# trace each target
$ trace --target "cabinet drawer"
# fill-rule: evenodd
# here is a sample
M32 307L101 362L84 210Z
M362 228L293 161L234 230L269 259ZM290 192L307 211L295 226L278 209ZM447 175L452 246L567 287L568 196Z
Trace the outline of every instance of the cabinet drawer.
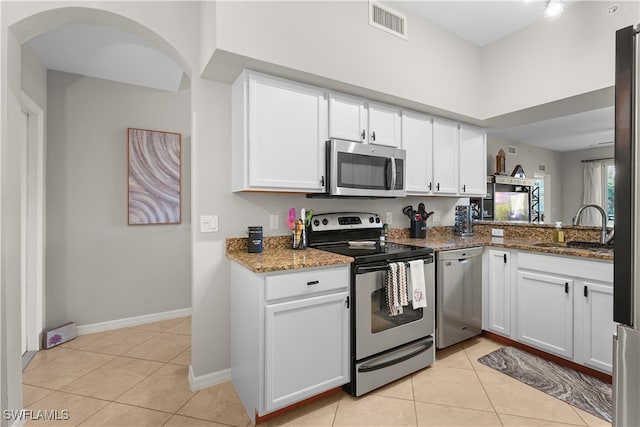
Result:
M327 269L309 270L305 270L297 272L267 276L265 293L267 301L294 297L302 297L313 294L336 290L348 289L349 285L349 266Z

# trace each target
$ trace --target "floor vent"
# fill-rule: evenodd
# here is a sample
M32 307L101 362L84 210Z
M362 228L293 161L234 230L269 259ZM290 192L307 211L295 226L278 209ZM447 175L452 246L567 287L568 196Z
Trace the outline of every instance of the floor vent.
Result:
M370 25L407 40L407 20L406 16L386 6L374 1L370 1L369 4L370 5L369 20Z

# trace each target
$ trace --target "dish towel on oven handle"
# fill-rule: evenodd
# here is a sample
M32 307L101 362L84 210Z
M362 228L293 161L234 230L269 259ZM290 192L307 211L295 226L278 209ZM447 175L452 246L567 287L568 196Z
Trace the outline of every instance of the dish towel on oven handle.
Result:
M426 292L426 286L424 274L424 260L414 260L409 262L409 272L411 287L412 306L414 309L427 307Z
M386 286L387 304L390 316L395 316L403 313L403 306L407 306L409 302L408 293L408 288L406 266L404 263L390 263L386 276Z

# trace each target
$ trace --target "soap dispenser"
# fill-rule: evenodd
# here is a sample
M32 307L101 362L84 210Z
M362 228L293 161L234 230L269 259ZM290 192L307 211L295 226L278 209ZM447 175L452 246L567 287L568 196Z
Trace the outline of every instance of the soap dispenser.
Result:
M555 223L555 229L553 234L553 238L554 242L559 243L564 243L565 241L565 237L564 232L562 229L562 223L558 221L558 222Z

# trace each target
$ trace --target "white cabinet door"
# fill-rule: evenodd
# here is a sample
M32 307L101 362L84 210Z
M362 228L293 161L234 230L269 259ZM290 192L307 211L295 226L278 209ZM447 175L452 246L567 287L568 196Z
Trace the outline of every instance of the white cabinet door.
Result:
M613 284L604 284L585 281L581 283L582 289L580 293L576 293L576 303L580 300L582 304L575 306L583 308L583 316L582 333L583 337L583 364L610 373L612 372L613 335L616 331L616 324L613 320Z
M402 148L406 150L407 154L406 161L406 190L407 194L431 194L433 185L432 182L432 173L433 127L432 118L428 116L417 113L406 111L402 111Z
M574 285L573 280L568 278L519 270L517 275L516 298L516 339L521 342L546 351L570 358L573 357L573 292Z
M250 189L297 191L324 191L325 155L324 145L326 138L326 100L323 91L315 88L257 74L251 74L249 83L248 112L248 154L248 181Z
M458 194L458 172L459 156L458 152L459 138L459 129L456 123L434 119L433 126L433 172L434 194Z
M488 250L488 267L487 282L485 285L487 289L485 301L483 309L487 314L483 316L487 323L483 325L483 329L503 335L507 337L511 337L511 255L509 251L493 250Z
M366 142L368 137L367 126L367 113L365 100L340 94L329 93L329 138L341 139L359 142Z
M486 135L483 129L461 125L460 130L459 158L460 178L459 184L460 188L459 195L472 196L486 196L486 174L487 162Z
M387 105L372 102L368 102L368 113L369 143L394 147L400 147L401 143L401 118L400 109Z
M294 403L349 382L349 310L347 302L348 292L313 297L265 306L265 396L264 409L268 412Z

